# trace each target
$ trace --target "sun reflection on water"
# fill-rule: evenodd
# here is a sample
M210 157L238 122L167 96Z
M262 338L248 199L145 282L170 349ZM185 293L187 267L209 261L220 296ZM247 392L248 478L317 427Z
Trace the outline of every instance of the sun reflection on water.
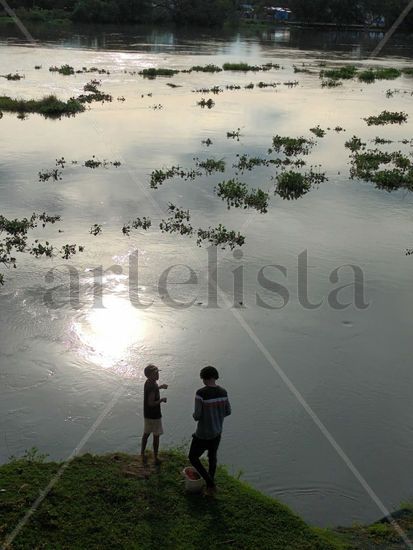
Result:
M129 300L115 295L105 296L103 302L104 308L93 308L79 321L73 321L71 329L79 346L79 352L86 359L105 368L113 368L120 371L125 371L124 363L129 357L131 348L140 345L144 339L145 327L141 311L133 307Z

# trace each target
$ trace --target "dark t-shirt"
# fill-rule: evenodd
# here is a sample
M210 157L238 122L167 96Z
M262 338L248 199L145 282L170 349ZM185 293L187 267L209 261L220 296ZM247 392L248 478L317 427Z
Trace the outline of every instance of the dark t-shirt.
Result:
M160 395L159 388L157 383L153 381L147 380L144 386L144 417L150 419L158 419L162 417L161 412L161 408L160 404L151 407L148 403L148 400L150 393L154 392L154 400L157 401L160 399Z

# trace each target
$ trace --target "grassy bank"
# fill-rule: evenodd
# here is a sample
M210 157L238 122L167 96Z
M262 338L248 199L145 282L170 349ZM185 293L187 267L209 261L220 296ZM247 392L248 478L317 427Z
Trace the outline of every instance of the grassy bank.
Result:
M85 455L73 460L45 500L13 543L14 549L51 548L55 549L108 548L152 549L160 547L170 549L208 549L212 548L263 549L331 549L341 547L329 541L326 533L311 528L285 506L232 477L221 467L217 476L220 490L216 497L185 494L181 474L187 460L183 454L173 451L164 455L165 461L157 471L150 465L145 471L136 457L123 454L100 456ZM20 459L0 467L0 543L5 542L6 538L61 466L57 463Z

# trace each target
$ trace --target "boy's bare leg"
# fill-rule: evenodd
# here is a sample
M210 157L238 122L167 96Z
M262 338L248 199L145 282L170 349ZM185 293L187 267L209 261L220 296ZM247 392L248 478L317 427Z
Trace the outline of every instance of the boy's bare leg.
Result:
M147 461L146 460L145 453L147 442L149 438L150 434L144 433L142 437L141 446L141 457L143 462Z
M153 437L153 445L154 457L155 463L159 463L160 462L158 458L159 444L160 436L154 434Z

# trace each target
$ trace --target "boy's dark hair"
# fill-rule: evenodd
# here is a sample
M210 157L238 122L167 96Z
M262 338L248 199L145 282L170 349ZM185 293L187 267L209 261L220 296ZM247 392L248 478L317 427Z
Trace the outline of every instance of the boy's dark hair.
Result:
M153 373L159 369L154 365L152 364L148 364L145 368L144 371L144 375L148 378Z
M217 370L215 367L211 366L205 366L200 372L200 378L204 380L214 379L217 380L219 379L219 375Z

